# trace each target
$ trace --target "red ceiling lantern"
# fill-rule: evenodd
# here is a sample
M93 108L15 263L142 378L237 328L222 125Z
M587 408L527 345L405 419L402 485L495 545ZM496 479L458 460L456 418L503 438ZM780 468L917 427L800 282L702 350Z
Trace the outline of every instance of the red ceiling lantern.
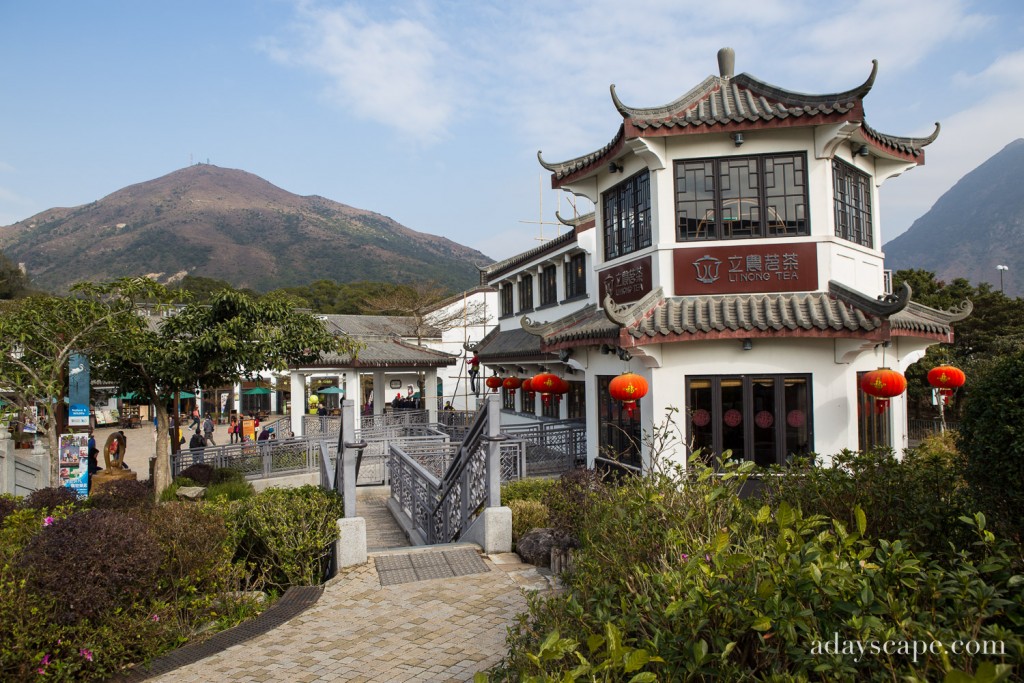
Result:
M876 399L876 412L881 413L888 408L890 398L900 395L906 390L907 384L905 377L899 372L886 368L879 369L865 373L860 382L860 386L863 391Z
M522 381L520 388L525 393L531 393L535 390L532 387L532 379L528 378Z
M502 379L495 375L486 379L485 383L487 387L491 389L493 394L497 392L498 388L502 386Z
M609 393L613 399L621 401L628 414L631 418L635 409L636 401L646 395L648 391L648 383L644 378L634 373L625 373L612 379L609 385Z
M943 397L944 403L948 405L951 396L952 396L954 389L961 387L965 382L965 373L961 370L952 366L938 366L930 370L927 377L929 384L939 390L939 394Z
M502 382L502 386L507 390L514 393L522 384L522 380L516 377L508 377Z
M557 376L551 373L542 372L533 377L531 381L532 391L547 394L555 393L554 388L559 384L560 380Z

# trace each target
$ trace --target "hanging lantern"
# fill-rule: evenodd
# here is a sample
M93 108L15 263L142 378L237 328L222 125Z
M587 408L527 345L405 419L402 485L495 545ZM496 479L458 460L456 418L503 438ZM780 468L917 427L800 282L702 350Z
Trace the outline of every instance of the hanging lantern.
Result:
M556 381L552 389L552 393L555 397L556 401L560 401L563 395L567 394L570 388L569 383L562 378L555 376Z
M525 393L531 393L534 391L532 387L532 380L529 378L523 380L520 386L521 390Z
M518 389L519 389L523 381L516 377L508 377L502 382L502 386L507 390L514 393Z
M487 387L491 389L493 394L497 392L498 388L502 386L502 379L495 375L486 379L485 383Z
M954 389L961 387L965 382L965 373L961 370L952 366L938 366L929 371L927 378L930 385L938 389L940 394L943 398L944 403L948 405Z
M555 374L545 372L537 375L532 378L531 383L532 391L539 392L543 394L549 394L554 393L554 387L558 386L559 379Z
M862 377L860 386L863 391L876 399L876 412L883 413L889 406L889 399L902 393L906 390L907 384L905 377L899 372L886 368L881 368L867 373Z
M648 391L648 383L644 378L634 373L626 373L612 379L609 385L609 393L613 399L622 401L628 415L632 417L635 409L636 401L646 395Z

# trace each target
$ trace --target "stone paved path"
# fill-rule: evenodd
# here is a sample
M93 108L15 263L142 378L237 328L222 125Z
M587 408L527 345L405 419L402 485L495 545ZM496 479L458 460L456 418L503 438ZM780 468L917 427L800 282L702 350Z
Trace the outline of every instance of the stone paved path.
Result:
M345 571L329 582L318 603L281 627L201 661L151 680L165 682L249 682L282 681L309 683L316 681L470 681L475 672L489 668L504 656L506 629L526 607L525 590L548 589L548 580L529 565L520 564L514 553L484 558L488 572L447 579L435 579L382 587L373 560ZM425 547L405 552L439 552Z

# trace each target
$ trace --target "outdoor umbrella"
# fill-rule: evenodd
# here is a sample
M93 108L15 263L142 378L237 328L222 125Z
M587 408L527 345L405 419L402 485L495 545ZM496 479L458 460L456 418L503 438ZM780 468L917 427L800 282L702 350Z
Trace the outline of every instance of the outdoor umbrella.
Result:
M117 396L117 400L133 400L141 398L136 392L130 392Z
M326 388L318 390L316 393L321 394L340 394L344 393L344 390L335 386L331 386Z
M246 390L242 393L245 395L265 395L273 393L269 388L261 387L257 387Z

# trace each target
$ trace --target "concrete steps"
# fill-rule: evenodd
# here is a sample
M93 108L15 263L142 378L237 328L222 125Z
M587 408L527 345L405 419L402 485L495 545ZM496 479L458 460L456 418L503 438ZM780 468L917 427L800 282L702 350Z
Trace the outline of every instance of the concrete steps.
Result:
M367 548L368 552L407 547L411 545L407 537L386 506L390 491L388 487L368 487L357 489L357 501L356 508L357 516L361 517L366 520Z

